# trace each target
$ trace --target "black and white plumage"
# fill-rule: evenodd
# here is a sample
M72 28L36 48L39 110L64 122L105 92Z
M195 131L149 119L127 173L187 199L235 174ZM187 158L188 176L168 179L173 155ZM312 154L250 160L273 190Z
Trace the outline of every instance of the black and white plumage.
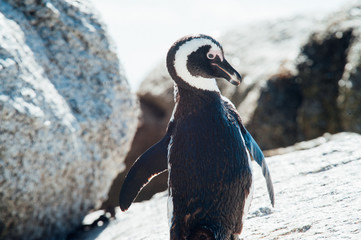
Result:
M252 165L250 160L254 159L262 168L272 205L274 204L274 194L270 173L261 150L255 141L243 125L234 105L226 98L221 95L214 78L223 78L236 85L240 84L241 77L226 60L221 45L211 37L202 35L184 37L176 42L170 49L167 56L167 68L175 83L175 107L165 136L137 159L128 174L121 189L119 198L120 208L124 211L129 207L143 186L154 176L166 170L169 171L168 186L169 197L168 209L171 239L236 239L241 232L244 220L250 206L253 192Z

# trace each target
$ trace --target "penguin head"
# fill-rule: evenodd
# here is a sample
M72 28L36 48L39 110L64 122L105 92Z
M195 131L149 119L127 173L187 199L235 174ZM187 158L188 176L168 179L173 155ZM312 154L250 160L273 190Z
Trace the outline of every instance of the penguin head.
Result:
M211 37L206 35L193 35L191 36L187 36L180 39L174 43L168 52L167 57L167 67L171 76L178 86L196 88L202 90L215 91L219 91L215 78L223 78L235 85L239 85L241 81L241 76L227 61L224 56L224 53L221 45Z

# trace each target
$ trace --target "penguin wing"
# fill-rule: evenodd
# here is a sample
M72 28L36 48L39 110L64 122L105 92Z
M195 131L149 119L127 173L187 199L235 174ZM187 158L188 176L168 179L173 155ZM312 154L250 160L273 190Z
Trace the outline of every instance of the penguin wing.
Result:
M167 133L160 141L151 147L138 158L133 165L129 171L125 179L120 191L119 198L119 205L122 211L126 211L130 206L141 190L152 178L161 173L167 170L168 165L167 156L167 150L170 139L170 137Z
M245 144L253 160L255 160L262 169L262 172L265 178L269 196L272 206L274 206L274 192L273 185L271 177L268 166L266 162L263 154L262 151L256 142L251 135L247 130L242 123L241 119L235 107L230 100L223 96L222 97L223 103L228 112L232 115L240 128L242 136L245 141Z
M256 142L251 135L243 125L241 122L241 132L243 137L245 141L245 144L252 157L258 164L262 168L262 172L266 180L267 187L272 206L274 206L274 192L273 185L271 177L268 166L266 162L263 154L260 148Z

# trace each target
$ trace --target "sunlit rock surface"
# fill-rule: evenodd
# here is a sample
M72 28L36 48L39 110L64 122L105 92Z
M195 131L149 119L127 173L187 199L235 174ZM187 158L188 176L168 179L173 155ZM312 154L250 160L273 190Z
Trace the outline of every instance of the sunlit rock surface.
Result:
M135 97L131 92L116 55L113 43L109 40L104 27L91 5L85 1L32 1L0 0L0 7L0 239L61 239L69 232L74 230L88 211L97 207L104 201L113 179L124 167L123 161L128 151L136 129L138 110Z

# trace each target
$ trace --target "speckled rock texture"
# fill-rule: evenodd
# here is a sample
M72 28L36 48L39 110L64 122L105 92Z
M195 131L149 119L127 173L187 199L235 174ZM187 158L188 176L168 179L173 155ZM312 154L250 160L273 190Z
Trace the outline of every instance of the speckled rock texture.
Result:
M241 239L253 240L264 239L349 239L356 240L361 238L361 189L359 185L359 171L361 167L361 151L360 147L361 135L354 133L341 133L330 136L330 135L296 145L296 149L302 145L305 149L281 155L271 157L267 159L273 180L275 192L275 208L270 206L265 183L259 167L254 164L255 182L254 198L241 235ZM166 192L155 195L150 201L133 204L128 211L124 213L117 209L116 218L107 225L79 235L75 239L89 240L93 239L102 240L136 240L145 239L150 240L169 239L167 215L167 201ZM306 146L312 146L308 150Z
M65 0L33 1L0 0L0 167L0 239L62 239L80 223L86 212L99 206L106 197L112 181L124 167L123 161L130 147L137 125L138 107L135 96L131 92L116 55L113 43L109 40L104 26L88 1L69 1Z

